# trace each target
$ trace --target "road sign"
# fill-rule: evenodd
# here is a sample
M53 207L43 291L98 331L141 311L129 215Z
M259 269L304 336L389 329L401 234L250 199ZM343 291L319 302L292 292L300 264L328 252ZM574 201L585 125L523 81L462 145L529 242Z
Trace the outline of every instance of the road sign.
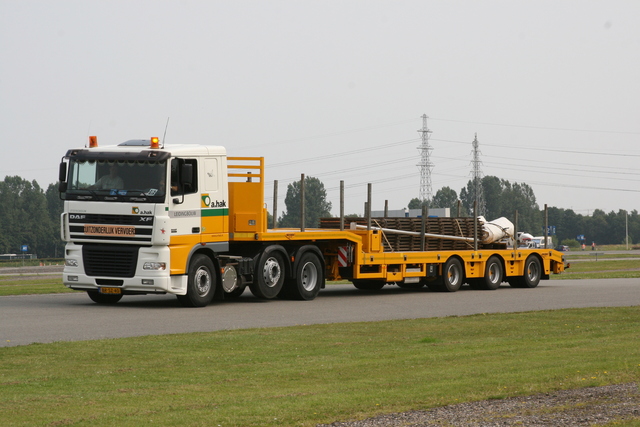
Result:
M28 252L28 245L21 245L21 251L24 252Z

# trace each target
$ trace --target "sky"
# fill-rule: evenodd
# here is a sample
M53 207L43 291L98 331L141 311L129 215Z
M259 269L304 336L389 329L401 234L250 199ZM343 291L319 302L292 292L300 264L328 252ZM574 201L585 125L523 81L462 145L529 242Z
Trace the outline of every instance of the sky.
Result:
M68 149L86 145L89 135L96 135L100 145L113 145L127 140L159 136L168 143L193 143L225 146L229 156L265 156L266 168L266 203L271 211L274 179L279 181L278 211L283 213L286 186L304 174L322 180L336 216L339 212L339 185L345 181L345 213L362 213L369 182L372 186L372 209L401 209L420 194L420 149L424 114L428 115L432 193L447 185L459 194L471 177L472 141L478 138L482 174L530 185L541 208L546 204L588 216L595 211L640 210L640 24L640 2L633 0L472 1L468 0L377 1L133 0L0 0L0 178L17 175L46 187L57 180L58 164Z

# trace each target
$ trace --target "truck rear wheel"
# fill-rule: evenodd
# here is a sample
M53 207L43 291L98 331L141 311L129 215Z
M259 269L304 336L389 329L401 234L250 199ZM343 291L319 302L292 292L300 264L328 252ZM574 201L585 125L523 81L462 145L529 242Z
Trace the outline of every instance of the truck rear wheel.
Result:
M244 292L246 288L246 284L245 286L244 284L237 287L232 291L224 294L226 299L236 299L240 297Z
M501 283L502 283L504 274L502 264L497 256L493 256L489 258L486 264L485 273L483 281L483 289L490 290L494 290L500 287Z
M253 283L250 284L250 289L254 296L265 299L271 299L276 297L282 289L284 283L285 275L284 263L282 255L275 250L270 252L263 252L260 256L259 261L256 267Z
M115 304L122 298L123 294L103 294L98 291L86 291L91 300L99 304Z
M178 295L178 299L183 306L190 307L203 307L209 304L212 300L214 296L216 287L216 277L213 263L209 257L201 254L196 254L193 258L189 267L187 290L187 295Z
M300 259L294 279L286 282L283 291L288 298L300 300L311 300L315 299L323 284L324 280L324 274L322 264L318 257L314 254L310 252L305 252Z

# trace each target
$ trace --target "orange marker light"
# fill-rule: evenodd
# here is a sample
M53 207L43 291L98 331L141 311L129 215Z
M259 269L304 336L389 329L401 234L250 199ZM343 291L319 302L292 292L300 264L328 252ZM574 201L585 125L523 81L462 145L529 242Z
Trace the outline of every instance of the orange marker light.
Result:
M150 144L150 148L156 149L160 148L159 145L159 138L157 137L151 137Z
M89 147L92 148L98 147L98 145L97 136L89 136Z

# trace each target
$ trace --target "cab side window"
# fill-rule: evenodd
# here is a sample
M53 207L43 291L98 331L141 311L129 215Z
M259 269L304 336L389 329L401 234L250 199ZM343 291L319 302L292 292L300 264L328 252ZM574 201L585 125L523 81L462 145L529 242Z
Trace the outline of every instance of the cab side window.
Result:
M171 160L171 193L172 195L196 193L198 190L198 182L197 159L188 159L176 158Z

